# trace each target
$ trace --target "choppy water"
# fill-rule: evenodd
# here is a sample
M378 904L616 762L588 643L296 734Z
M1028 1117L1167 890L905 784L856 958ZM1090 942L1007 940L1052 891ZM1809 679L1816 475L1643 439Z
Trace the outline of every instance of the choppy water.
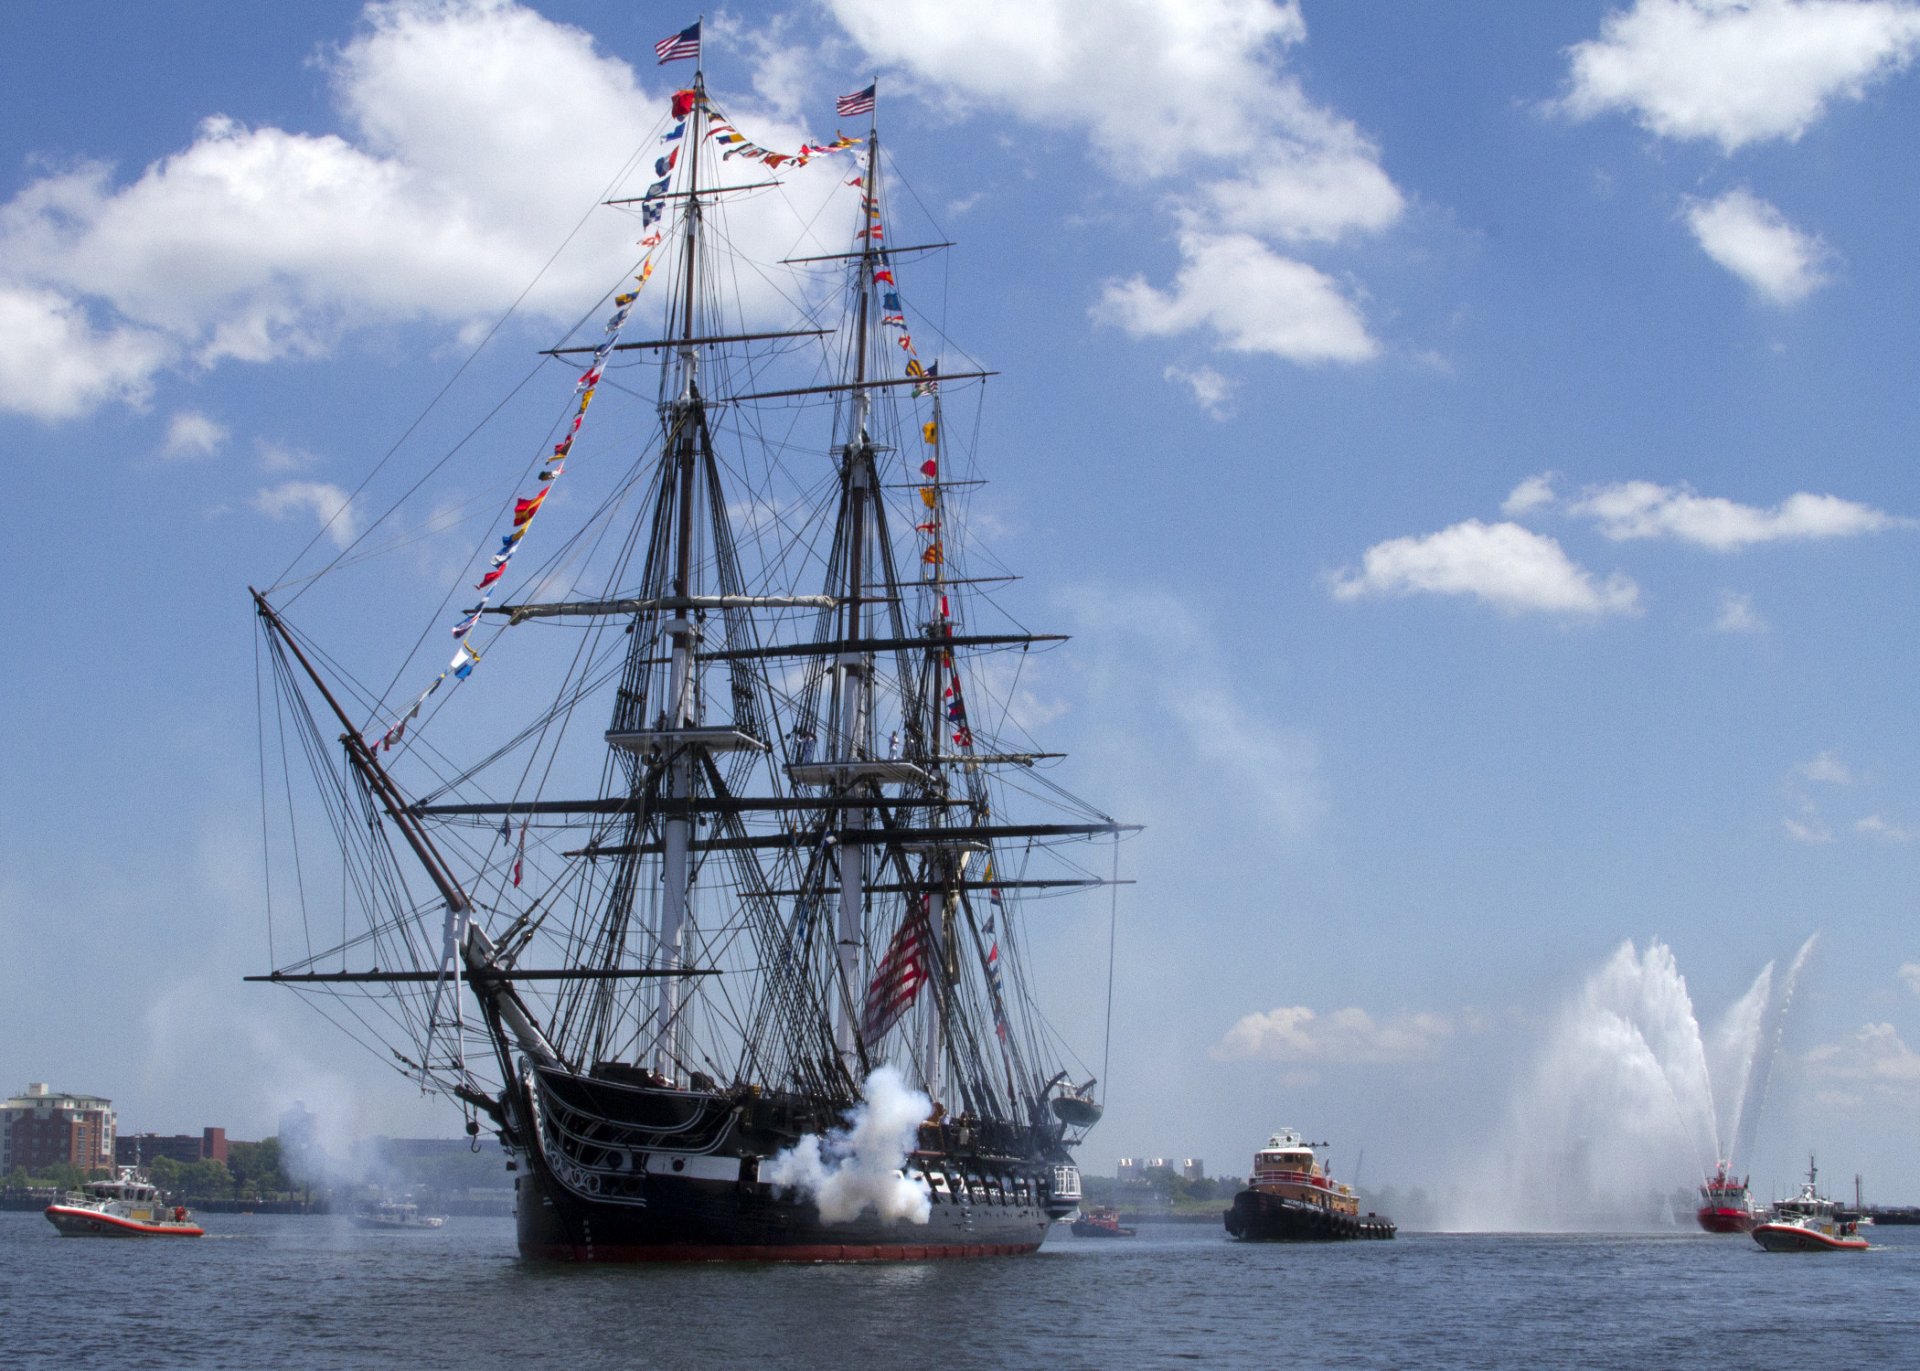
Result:
M335 1218L208 1215L206 1239L143 1242L63 1239L37 1214L0 1213L0 1365L12 1368L437 1368L894 1368L1094 1371L1200 1363L1208 1367L1577 1368L1920 1366L1920 1228L1883 1228L1867 1254L1766 1255L1745 1237L1405 1235L1395 1242L1306 1247L1232 1244L1213 1228L1148 1227L1134 1240L1075 1240L1061 1229L1034 1258L879 1266L568 1268L521 1263L508 1220L454 1219L441 1231L366 1235Z

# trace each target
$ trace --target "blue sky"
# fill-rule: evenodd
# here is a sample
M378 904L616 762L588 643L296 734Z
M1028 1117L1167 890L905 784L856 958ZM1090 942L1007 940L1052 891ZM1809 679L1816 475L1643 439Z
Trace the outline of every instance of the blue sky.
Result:
M1084 1156L1199 1155L1226 1171L1281 1122L1367 1150L1367 1180L1435 1187L1503 1132L1554 1028L1623 941L1663 940L1707 1024L1814 933L1750 1169L1784 1186L1808 1147L1889 1197L1920 1198L1920 949L1911 933L1920 803L1911 685L1920 500L1914 469L1918 183L1909 175L1920 5L1773 0L1459 6L1140 0L1101 5L831 0L710 15L705 68L726 109L769 128L826 134L834 96L879 74L883 133L933 228L962 245L922 276L949 334L998 371L982 421L990 503L1025 621L1076 636L1029 684L1048 740L1074 751L1073 787L1150 830L1128 848L1109 1115ZM128 11L76 40L68 7L29 2L0 9L0 424L16 495L4 703L15 728L0 884L2 1086L44 1079L119 1100L124 1127L265 1132L288 1098L337 1105L352 1128L446 1133L455 1120L243 973L264 970L250 584L277 578L580 219L672 89L650 46L692 15L615 3L206 4ZM469 424L601 290L623 240L591 227L538 283L508 334L519 350L462 377L448 402ZM1091 905L1036 936L1063 981L1059 1020L1097 1059L1106 910ZM335 625L377 657L421 624L372 600ZM496 509L522 462L475 450L458 493ZM425 553L404 571L430 606L453 575Z

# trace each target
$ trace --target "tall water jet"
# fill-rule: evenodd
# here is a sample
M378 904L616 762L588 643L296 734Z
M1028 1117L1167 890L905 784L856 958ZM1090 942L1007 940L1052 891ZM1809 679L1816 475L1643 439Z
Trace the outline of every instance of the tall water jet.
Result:
M1803 946L1775 996L1771 962L1705 1036L1670 947L1654 939L1642 954L1628 940L1592 975L1555 1019L1531 1073L1517 1089L1500 1140L1482 1153L1504 1158L1498 1195L1462 1196L1461 1227L1564 1230L1630 1228L1671 1224L1691 1213L1693 1190L1719 1161L1743 1159L1757 1121L1793 984L1813 944Z

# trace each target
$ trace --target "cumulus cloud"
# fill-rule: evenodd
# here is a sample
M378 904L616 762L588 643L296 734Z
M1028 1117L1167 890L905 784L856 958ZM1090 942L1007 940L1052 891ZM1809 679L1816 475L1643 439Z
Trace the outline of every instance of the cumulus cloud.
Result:
M1280 68L1286 50L1307 40L1298 4L1263 0L1119 0L1092 7L1069 0L980 0L959 8L944 0L828 0L828 9L877 63L899 68L957 103L1012 111L1048 127L1078 127L1113 174L1142 185L1178 178L1189 217L1181 232L1182 270L1170 291L1136 278L1110 286L1094 313L1141 336L1211 330L1224 349L1267 353L1295 361L1364 362L1379 352L1358 310L1323 272L1274 250L1274 244L1328 244L1390 227L1404 212L1404 197L1380 166L1378 149L1352 122L1308 99L1298 80ZM1202 279L1207 265L1248 272L1251 280Z
M1472 596L1508 612L1530 611L1580 615L1631 614L1639 612L1639 587L1620 572L1600 581L1570 559L1557 541L1507 521L1490 525L1473 518L1432 534L1391 539L1366 550L1360 570L1342 570L1329 580L1334 597L1347 601L1372 596L1422 593Z
M1920 836L1915 829L1894 823L1877 814L1873 814L1859 819L1854 826L1858 832L1892 843L1905 844Z
M1774 206L1738 188L1710 201L1688 199L1682 213L1696 240L1711 259L1741 279L1763 299L1777 305L1791 305L1805 298L1828 281L1820 266L1829 254L1821 240L1794 227Z
M1920 994L1920 962L1907 962L1900 966L1897 973L1902 982L1914 993Z
M1502 503L1500 511L1511 519L1552 506L1556 500L1552 473L1543 473L1526 478L1518 484Z
M0 281L0 409L47 422L74 418L108 402L143 405L151 394L151 374L175 358L177 345L156 331L122 323L96 327L85 305L55 291ZM5 260L5 231L0 226L0 262Z
M1852 785L1855 778L1849 767L1832 750L1827 750L1795 768L1796 774L1805 779L1823 783L1844 786Z
M1755 609L1750 595L1729 590L1722 593L1716 618L1713 627L1716 632L1738 634L1761 634L1767 631L1768 625Z
M1827 826L1816 819L1805 822L1791 818L1782 818L1782 827L1789 837L1798 842L1810 845L1830 844L1833 840L1833 834Z
M1598 37L1571 47L1568 89L1558 107L1579 120L1614 111L1631 114L1648 131L1671 140L1712 140L1728 153L1754 142L1797 139L1839 99L1859 100L1870 86L1906 68L1920 49L1920 8L1906 0L1638 0L1629 8L1607 14Z
M634 257L632 220L611 212L580 216L607 189L663 109L625 63L598 53L589 35L502 0L393 0L368 6L360 32L326 60L343 132L323 135L248 126L219 114L204 120L192 145L151 165L129 182L96 162L30 181L0 212L0 406L50 420L145 396L157 371L179 362L263 361L326 352L349 328L422 320L461 328L515 304L553 321L571 320ZM742 207L733 232L787 249L839 178L801 174L780 198ZM762 135L789 144L805 133L772 120L755 123ZM775 300L772 287L749 282L748 308ZM571 250L548 262L575 230Z
M1197 404L1212 418L1223 421L1231 416L1230 400L1234 390L1233 382L1213 369L1205 366L1190 369L1170 364L1163 373L1165 379L1186 385L1192 393Z
M1618 541L1669 537L1718 551L1729 551L1764 542L1837 538L1915 526L1912 519L1890 515L1869 506L1830 495L1795 493L1771 510L1745 505L1723 498L1700 496L1685 486L1665 486L1649 481L1631 481L1589 488L1567 506L1568 513L1593 519L1606 537Z
M1380 1021L1359 1007L1347 1007L1321 1016L1307 1006L1283 1006L1264 1013L1252 1013L1238 1020L1208 1052L1216 1060L1260 1060L1321 1065L1399 1064L1431 1058L1454 1029L1443 1016L1424 1013L1401 1013Z
M275 519L282 519L304 512L312 515L335 545L345 548L354 540L356 522L349 507L349 495L340 486L314 481L291 481L260 490L253 498L252 505L257 511Z
M1269 354L1297 362L1364 361L1379 352L1360 312L1329 276L1306 264L1273 252L1257 239L1245 234L1213 235L1190 229L1179 238L1183 263L1170 291L1156 289L1139 276L1107 285L1094 317L1119 326L1135 336L1168 336L1206 328L1226 350Z
M203 413L189 410L177 412L169 422L167 435L162 450L162 455L173 460L199 460L215 455L228 437L228 429Z
M1884 1022L1864 1025L1846 1040L1817 1047L1805 1054L1804 1061L1814 1079L1862 1086L1881 1096L1920 1104L1920 1055L1907 1045L1893 1025Z

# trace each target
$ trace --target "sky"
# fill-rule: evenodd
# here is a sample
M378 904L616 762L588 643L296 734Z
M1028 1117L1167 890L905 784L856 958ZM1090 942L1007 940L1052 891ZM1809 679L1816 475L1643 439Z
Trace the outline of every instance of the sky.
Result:
M996 371L982 422L992 512L1024 620L1074 636L1030 684L1076 791L1148 830L1124 849L1108 1113L1081 1160L1190 1155L1231 1174L1282 1124L1333 1141L1335 1168L1370 1184L1447 1190L1543 1119L1526 1101L1581 1014L1637 1023L1595 988L1628 968L1711 1032L1771 963L1776 987L1810 935L1749 1158L1757 1188L1785 1191L1809 1152L1890 1202L1920 1200L1920 946L1911 920L1920 838L1920 734L1911 725L1920 511L1916 474L1920 182L1905 172L1920 108L1920 5L1897 0L1559 0L1530 6L1244 0L821 1L712 11L703 66L727 110L793 136L831 130L833 97L878 78L883 132L929 224L959 244L933 268L943 330ZM68 6L25 0L0 8L0 427L16 508L0 703L14 722L0 840L0 1087L39 1081L114 1098L124 1130L264 1132L299 1098L356 1132L451 1135L459 1122L281 992L239 980L267 969L252 619L245 592L365 517L346 497L444 385L467 414L596 300L625 238L587 213L684 72L654 65L651 45L694 15L610 0L128 7L77 40ZM1037 933L1064 1031L1100 1058L1109 910L1093 902ZM469 350L516 301L514 367L462 372ZM498 498L525 456L474 449L466 495ZM368 600L345 625L373 647L412 635ZM458 572L424 553L409 570L430 604ZM1643 1103L1593 1092L1581 1137Z

